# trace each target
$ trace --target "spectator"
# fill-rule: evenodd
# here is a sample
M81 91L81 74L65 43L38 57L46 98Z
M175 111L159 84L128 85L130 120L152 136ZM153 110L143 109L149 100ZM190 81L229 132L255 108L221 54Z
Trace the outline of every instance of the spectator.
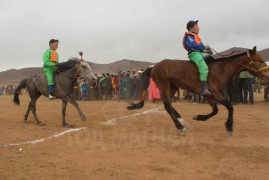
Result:
M82 100L85 100L83 101L88 100L88 87L89 89L88 84L84 78L82 81L81 89L82 91Z
M240 88L240 82L239 73L233 77L232 78L228 83L227 88L228 96L228 100L233 104L238 104L236 103L241 102L244 100L242 100L240 95L242 94L242 88Z
M268 98L269 90L269 83L264 83L262 80L262 85L263 83L265 87L264 90L264 101L269 101L269 96Z
M185 100L192 100L192 93L189 92L185 90L183 90L184 101Z
M243 103L246 104L248 103L248 98L250 104L253 104L254 102L253 88L252 81L251 82L252 75L247 71L242 71L240 74L240 79L242 83L243 87ZM249 98L248 97L249 95Z
M107 100L111 100L112 98L112 81L111 77L109 73L106 73L106 80L105 78L106 83L105 94L105 99Z
M258 93L261 93L261 88L262 88L260 79L256 77L255 79L254 77L254 92L258 91Z
M194 99L193 103L195 104L199 104L200 102L201 97L200 96L199 94L194 94Z
M79 100L78 99L79 91L78 93L79 89L78 91L79 86L78 81L77 79L74 84L73 91L73 95L75 100Z
M89 82L89 94L88 92L89 96L89 100L94 100L95 98L95 90L94 90L96 87L96 82L97 81L93 80Z
M148 90L148 99L153 102L155 102L155 100L159 100L160 98L160 93L158 88L151 77L150 78L150 82Z
M106 80L106 78L104 73L103 73L100 78L99 81L98 86L100 98L104 100L105 98L105 88L107 87L106 82L105 78Z
M123 76L120 80L120 85L119 90L120 88L120 94L119 98L122 99L128 99L130 96L129 87L128 80L128 76L126 72L124 71L122 72Z
M117 87L118 83L118 77L115 75L113 75L112 78L112 89L113 93L112 91L113 95L113 99L117 99L118 89Z

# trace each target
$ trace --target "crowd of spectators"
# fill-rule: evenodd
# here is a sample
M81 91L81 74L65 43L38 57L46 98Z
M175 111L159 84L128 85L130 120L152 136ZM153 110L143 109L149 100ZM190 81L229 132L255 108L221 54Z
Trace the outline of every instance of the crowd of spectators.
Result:
M0 86L0 95L13 95L15 91L16 87L16 85L9 85L7 86Z
M138 71L134 69L131 71L120 71L116 74L104 73L97 75L97 81L89 81L85 79L78 79L74 85L73 92L74 98L77 100L113 100L134 100L139 99L140 94L141 90L140 83L140 79L143 69Z
M97 81L89 81L85 79L78 79L75 83L73 89L73 95L76 100L81 100L85 101L94 100L116 100L120 101L123 100L130 101L135 100L139 100L140 96L142 90L140 85L140 81L143 69L137 71L134 69L130 71L120 71L115 74L104 73L97 75ZM266 83L257 78L252 76L248 71L243 71L232 78L228 85L224 88L223 92L223 96L232 103L235 104L241 103L246 104L254 104L255 101L254 92L261 93L263 87L264 97L264 101L269 101L269 83ZM148 90L148 100L154 102L161 99L160 93L157 87L152 79L150 79L150 84ZM197 94L193 94L183 90L183 100L189 100L195 103L205 103L206 99ZM0 95L13 95L16 88L16 85L10 85L6 86L0 86ZM174 98L174 100L180 100L180 87Z
M116 74L102 73L104 74L97 75L97 81L90 81L79 79L76 83L74 87L74 95L75 99L80 100L138 100L141 92L140 82L140 78L143 70L137 71L134 70L130 71L121 71ZM223 96L232 103L235 104L241 103L246 104L254 104L254 92L262 93L261 92L262 87L264 87L264 100L268 102L268 94L269 90L268 83L265 83L257 78L252 76L248 71L243 71L232 78L232 79L227 86L223 91ZM150 79L150 85L148 91L148 100L154 102L157 100L161 99L158 89L152 79ZM207 101L199 95L190 93L186 91L183 91L184 100L189 100L195 103L203 103ZM175 96L174 100L179 100L180 88Z
M254 96L254 92L262 93L261 92L262 87L264 87L264 101L269 101L268 95L269 89L269 83L264 83L266 82L262 81L254 76L253 76L247 71L243 71L232 78L228 84L224 89L223 92L223 96L232 103L235 104L241 103L244 104L254 104L254 100L255 100ZM201 98L198 94L194 94L193 100L195 103L206 102L206 100Z

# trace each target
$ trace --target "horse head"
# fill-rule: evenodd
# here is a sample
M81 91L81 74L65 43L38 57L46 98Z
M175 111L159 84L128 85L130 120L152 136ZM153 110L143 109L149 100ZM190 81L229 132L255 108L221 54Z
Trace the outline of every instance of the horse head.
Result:
M269 67L257 52L256 49L256 45L251 51L251 49L247 51L247 56L250 62L247 68L246 69L248 70L254 75L259 78L268 82L269 80Z
M87 62L82 59L80 60L78 60L77 66L79 70L79 72L78 76L83 78L85 79L94 80L92 79L96 80L97 78L92 70L90 66Z

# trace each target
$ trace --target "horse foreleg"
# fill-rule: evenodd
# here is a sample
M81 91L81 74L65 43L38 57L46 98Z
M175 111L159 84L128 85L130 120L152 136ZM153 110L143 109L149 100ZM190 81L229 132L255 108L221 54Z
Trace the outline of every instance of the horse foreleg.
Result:
M81 120L85 121L86 120L88 119L86 117L79 107L78 103L73 99L71 97L70 102L77 110L81 118Z
M232 104L227 100L225 99L221 93L218 93L216 96L216 100L227 108L228 112L228 117L226 123L225 122L226 129L228 133L228 134L232 135L233 129L233 113L234 109Z
M62 126L64 127L70 124L66 123L65 119L66 111L67 101L66 100L62 100Z
M225 122L226 129L228 133L228 134L232 135L233 129L233 111L234 109L232 104L228 101L224 99L223 100L219 102L222 104L227 108L228 112L228 117L226 123Z
M212 112L206 115L198 115L193 118L193 120L204 121L205 121L214 116L218 113L218 109L217 104L215 99L211 98L208 97L208 102L212 108Z

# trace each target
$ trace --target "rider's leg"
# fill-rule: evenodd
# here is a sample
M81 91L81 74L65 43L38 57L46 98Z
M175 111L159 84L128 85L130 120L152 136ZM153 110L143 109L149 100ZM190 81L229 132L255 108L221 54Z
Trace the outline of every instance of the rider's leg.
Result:
M208 67L201 52L194 52L190 54L189 57L190 60L195 63L199 71L199 76L201 83L202 91L201 95L206 96L211 94L209 90L208 89L207 79L208 75Z
M56 98L54 94L55 90L53 75L53 69L51 68L46 68L45 73L47 80L48 84L49 98L51 100L55 99Z

